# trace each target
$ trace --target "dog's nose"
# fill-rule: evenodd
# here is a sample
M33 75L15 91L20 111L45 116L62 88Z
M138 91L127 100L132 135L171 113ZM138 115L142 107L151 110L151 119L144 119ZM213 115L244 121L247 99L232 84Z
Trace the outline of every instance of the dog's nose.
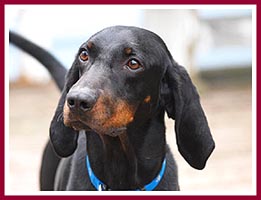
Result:
M70 109L76 111L82 111L84 112L89 111L92 109L95 104L97 100L97 95L96 97L95 93L88 91L70 91L67 95L67 104Z

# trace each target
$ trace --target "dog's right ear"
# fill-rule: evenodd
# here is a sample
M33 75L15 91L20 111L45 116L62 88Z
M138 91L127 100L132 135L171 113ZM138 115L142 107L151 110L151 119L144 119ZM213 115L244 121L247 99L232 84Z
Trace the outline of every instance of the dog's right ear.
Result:
M55 151L59 156L63 157L67 157L74 153L74 152L77 147L77 141L79 133L73 129L64 125L63 118L63 110L64 104L66 100L66 96L69 90L79 78L79 73L76 67L72 67L69 71L66 78L66 82L61 96L53 118L51 122L50 129L50 139Z

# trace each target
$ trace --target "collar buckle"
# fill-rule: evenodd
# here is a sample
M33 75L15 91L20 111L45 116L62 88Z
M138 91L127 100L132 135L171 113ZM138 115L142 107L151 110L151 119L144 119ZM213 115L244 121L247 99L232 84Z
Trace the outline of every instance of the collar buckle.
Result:
M110 191L110 190L107 185L100 183L98 186L98 191Z

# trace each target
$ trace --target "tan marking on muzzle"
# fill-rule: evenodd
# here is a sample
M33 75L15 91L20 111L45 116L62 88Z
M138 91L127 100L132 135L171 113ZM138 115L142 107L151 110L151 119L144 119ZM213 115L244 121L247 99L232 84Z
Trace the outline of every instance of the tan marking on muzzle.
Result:
M73 129L78 131L81 130L90 130L90 128L85 124L78 120L79 118L79 116L77 116L73 115L70 111L70 109L67 104L67 101L66 101L63 108L63 121L65 125L65 126L73 128Z
M67 104L67 100L64 104L63 111L63 121L66 126L70 126L70 122L69 115L70 111L68 105Z
M103 128L111 128L109 127L117 128L122 127L127 125L131 122L133 121L134 117L134 108L131 106L126 102L122 100L121 100L117 102L115 107L113 111L113 115L107 120L103 126L105 127Z
M135 111L134 106L129 105L126 101L122 100L118 100L114 102L110 97L106 96L107 97L100 97L97 101L91 113L93 118L103 129L116 128L123 127L127 125L131 122L133 121Z

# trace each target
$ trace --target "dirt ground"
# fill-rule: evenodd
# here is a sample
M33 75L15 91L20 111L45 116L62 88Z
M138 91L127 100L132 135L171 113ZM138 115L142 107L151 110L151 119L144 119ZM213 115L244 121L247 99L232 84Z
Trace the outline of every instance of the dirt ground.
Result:
M187 191L207 193L212 192L216 194L221 194L222 192L235 194L245 192L253 192L255 177L252 175L255 168L252 164L252 145L252 96L251 87L247 86L242 86L238 87L215 87L201 92L201 101L206 113L212 133L216 143L216 148L209 160L205 169L201 171L196 170L190 167L179 154L175 142L173 125L174 121L166 119L168 140L171 146L179 168L179 180L182 191ZM6 169L6 192L18 194L22 192L31 193L39 190L39 168L43 148L48 138L48 134L49 124L59 98L59 93L53 84L32 87L11 87L9 97L9 143L9 147L6 151L7 160L9 164Z

